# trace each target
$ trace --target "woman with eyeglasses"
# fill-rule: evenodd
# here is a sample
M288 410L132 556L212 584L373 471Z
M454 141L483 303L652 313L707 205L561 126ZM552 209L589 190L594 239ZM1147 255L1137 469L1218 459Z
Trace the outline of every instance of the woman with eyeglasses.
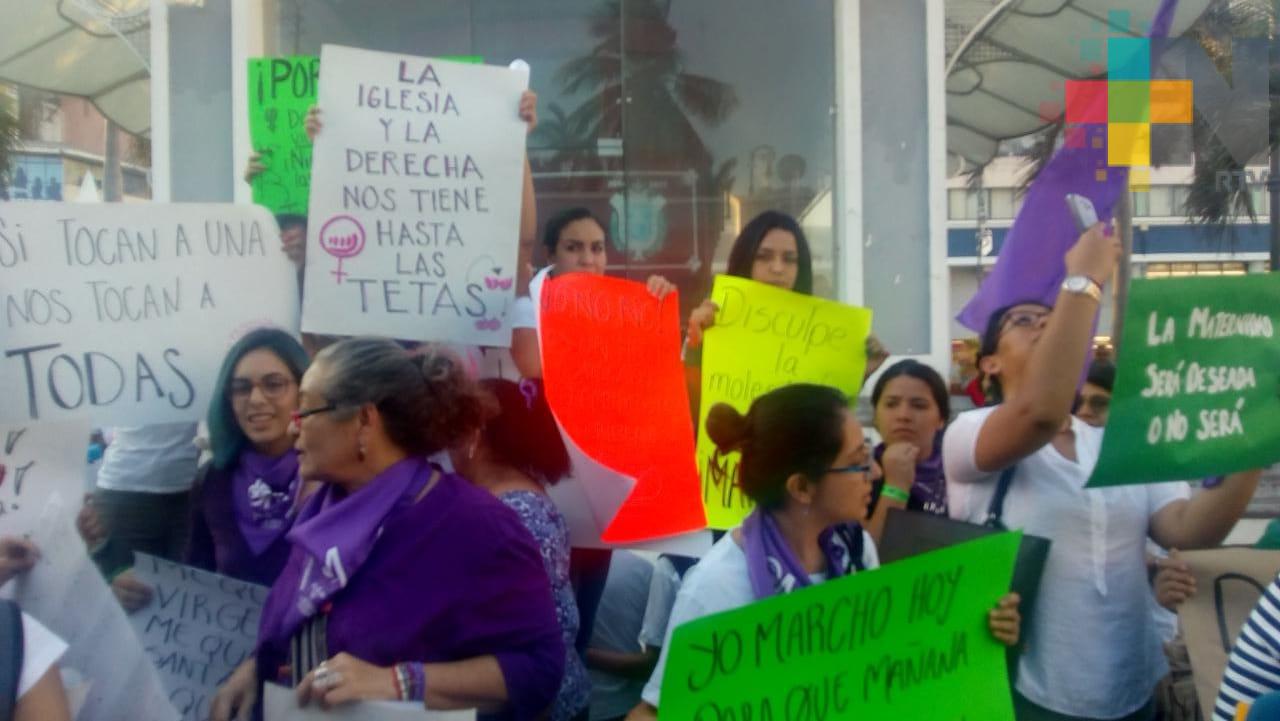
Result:
M883 471L883 477L873 484L871 506L866 523L866 530L874 540L880 542L889 508L897 508L943 516L948 514L946 481L942 471L942 433L950 417L950 397L945 381L933 368L909 358L892 365L878 378L871 395L875 426L883 441L874 449L874 457Z
M1053 541L1016 673L1015 707L1019 720L1094 719L1146 721L1153 716L1152 690L1166 669L1150 610L1144 546L1148 537L1165 548L1199 548L1219 544L1243 512L1258 482L1258 471L1234 474L1218 487L1191 498L1184 482L1085 489L1097 460L1103 432L1071 416L1077 384L1083 373L1105 280L1111 277L1119 256L1119 243L1098 225L1086 231L1065 255L1066 278L1052 308L1037 302L1018 303L991 314L978 362L994 405L960 414L947 428L942 446L950 516L974 522L983 522L1002 472L1014 466L1004 506L1004 524Z
M270 586L283 569L291 547L284 536L291 526L303 488L299 473L298 456L290 429L292 415L298 408L298 386L311 361L297 339L282 330L266 328L249 332L229 350L219 373L207 419L213 458L198 474L193 496L193 530L187 558L189 564L249 582Z
M1105 427L1109 413L1110 404L1117 367L1111 361L1096 359L1090 365L1085 382L1081 390L1075 415L1087 424L1096 427Z
M745 416L726 404L717 404L707 417L707 431L721 452L741 451L741 488L757 505L740 527L725 535L687 575L677 595L658 665L644 690L643 703L627 717L633 721L657 717L664 669L674 628L698 618L734 609L776 595L879 566L875 545L859 524L866 514L871 492L868 476L871 459L861 428L840 391L824 386L797 384L776 389L756 399ZM1007 594L987 617L991 633L1004 644L1015 645L1020 631L1016 594Z
M430 346L410 352L383 338L355 338L342 341L319 353L302 379L293 427L301 477L322 486L301 508L288 534L293 549L263 608L255 655L234 672L211 702L213 721L228 721L256 706L263 681L294 685L299 704L331 706L362 700L412 700L434 709L478 708L486 719L536 719L552 706L564 672L565 648L540 550L515 513L488 492L430 462L429 457L473 437L484 421L486 402L457 359Z

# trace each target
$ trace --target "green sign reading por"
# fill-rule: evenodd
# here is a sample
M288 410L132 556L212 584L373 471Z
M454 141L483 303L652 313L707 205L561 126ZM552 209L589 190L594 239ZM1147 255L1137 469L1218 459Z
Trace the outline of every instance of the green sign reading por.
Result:
M858 719L862 721L958 721L965 719L1013 721L1005 649L988 632L988 613L1009 588L1021 533L1003 533L968 542L696 620L678 627L673 635L661 691L659 718L685 721Z
M1280 276L1272 273L1235 277L1200 277L1133 281L1127 306L1117 375L1110 412L1098 463L1088 483L1090 487L1195 479L1270 465L1280 459L1280 306Z
M252 180L254 202L265 206L274 213L306 215L308 208L312 145L305 133L304 125L308 110L316 102L319 73L319 58L314 56L249 59L249 107L251 143L266 169Z

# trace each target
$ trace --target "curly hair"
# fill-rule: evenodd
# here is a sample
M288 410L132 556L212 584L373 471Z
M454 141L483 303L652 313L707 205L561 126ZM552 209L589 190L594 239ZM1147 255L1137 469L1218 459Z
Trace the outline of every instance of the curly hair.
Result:
M387 338L359 337L344 340L326 348L315 358L325 369L323 398L340 409L355 409L367 403L373 404L384 418L387 435L395 445L412 455L427 456L457 445L482 428L491 411L491 404L454 355L441 347L429 344L408 351Z

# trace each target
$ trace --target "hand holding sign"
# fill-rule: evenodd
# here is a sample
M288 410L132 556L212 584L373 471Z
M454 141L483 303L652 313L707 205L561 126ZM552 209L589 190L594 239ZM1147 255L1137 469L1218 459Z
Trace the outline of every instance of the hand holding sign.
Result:
M737 454L719 455L705 430L706 413L717 403L724 402L745 413L752 400L777 387L794 383L815 383L834 387L853 398L862 385L866 354L866 341L871 325L872 311L784 290L738 277L716 276L711 302L718 309L714 326L706 331L703 358L701 404L697 451L709 526L725 530L738 524L750 510L749 501L737 490Z

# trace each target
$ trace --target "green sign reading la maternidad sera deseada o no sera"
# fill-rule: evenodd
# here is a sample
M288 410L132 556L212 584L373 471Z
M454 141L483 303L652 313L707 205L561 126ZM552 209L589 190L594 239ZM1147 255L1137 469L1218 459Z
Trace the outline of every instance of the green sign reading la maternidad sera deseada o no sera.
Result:
M1280 324L1280 274L1261 274L1231 277L1201 277L1133 280L1126 309L1115 387L1099 459L1088 485L1093 487L1180 480L1190 480L1267 466L1280 459L1280 340L1275 333Z

